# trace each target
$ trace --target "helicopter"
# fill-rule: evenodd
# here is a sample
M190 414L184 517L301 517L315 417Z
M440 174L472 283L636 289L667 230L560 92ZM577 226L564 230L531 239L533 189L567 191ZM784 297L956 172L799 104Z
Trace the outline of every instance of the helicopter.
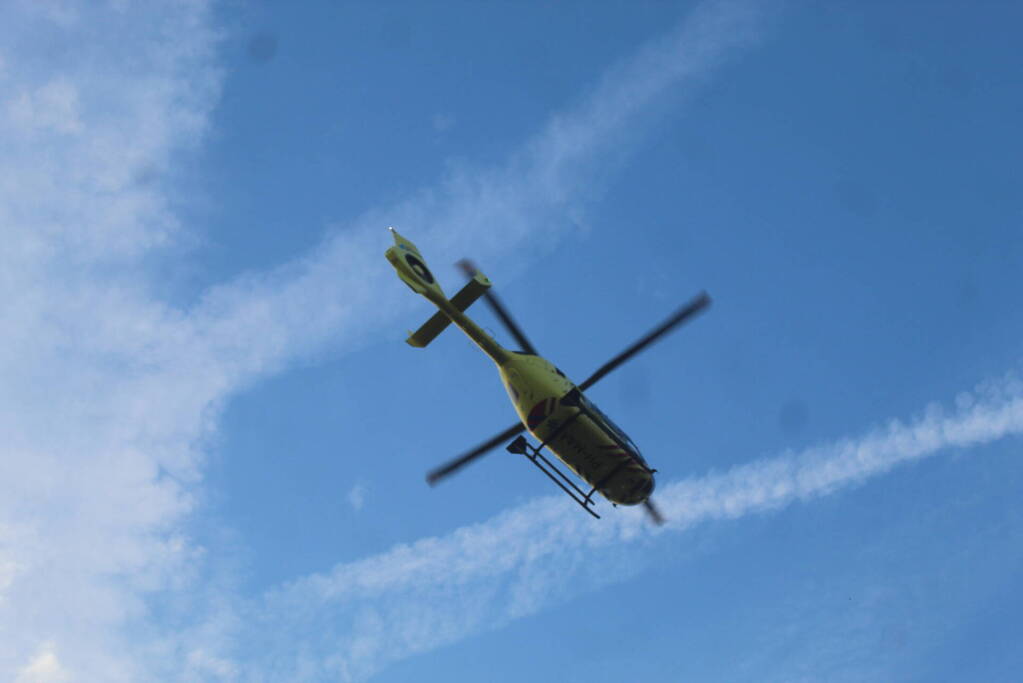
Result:
M632 440L583 393L633 356L707 307L712 299L703 291L642 337L596 370L583 382L576 384L551 362L540 356L491 289L492 282L467 259L457 263L470 281L448 300L417 247L391 227L394 243L384 254L404 283L440 309L405 340L411 347L424 348L454 322L497 366L503 384L520 420L471 450L426 473L427 482L432 486L512 438L505 450L524 456L595 519L601 517L593 510L595 492L616 506L643 505L653 522L660 525L665 520L651 498L656 470L650 467ZM520 350L505 349L464 312L482 296L519 346ZM590 488L585 490L542 453L545 448ZM528 432L540 443L534 447L521 432Z

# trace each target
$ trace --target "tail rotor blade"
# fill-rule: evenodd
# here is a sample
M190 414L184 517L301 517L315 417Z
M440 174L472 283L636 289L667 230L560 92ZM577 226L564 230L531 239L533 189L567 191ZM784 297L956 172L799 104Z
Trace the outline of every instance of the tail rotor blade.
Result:
M665 520L663 516L650 498L648 498L643 503L645 509L650 517L652 522L658 526L664 525Z
M512 426L479 445L470 451L429 472L426 477L427 482L432 486L436 485L441 479L445 478L504 442L526 429L520 422Z
M511 334L521 349L527 353L536 355L535 349L525 336L521 329L510 316L505 308L498 298L491 290L487 290L483 296L494 312ZM478 270L471 261L464 259L457 264L468 277L473 277Z
M584 391L649 345L694 315L700 312L710 304L711 300L705 291L700 294L677 311L660 325L606 363L583 382L577 386Z

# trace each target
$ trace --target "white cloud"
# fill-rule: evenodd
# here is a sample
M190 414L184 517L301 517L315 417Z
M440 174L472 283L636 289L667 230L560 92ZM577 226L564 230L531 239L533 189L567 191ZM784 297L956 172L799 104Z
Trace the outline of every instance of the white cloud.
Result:
M0 216L5 248L0 253L0 324L6 333L0 359L5 391L0 397L0 433L5 434L0 479L0 678L65 675L71 680L232 679L239 665L223 655L222 635L237 631L237 595L201 572L203 552L184 534L202 477L204 440L213 432L219 407L239 388L328 343L338 348L359 344L368 330L396 312L368 294L386 290L363 272L362 263L379 261L381 227L391 223L415 225L417 239L434 242L440 259L458 245L482 256L519 247L544 216L574 215L590 199L588 177L600 154L621 148L636 117L668 90L700 78L734 50L749 44L755 25L742 4L719 4L700 11L679 30L616 69L575 109L558 116L504 168L459 174L389 210L373 213L302 259L210 289L187 311L160 299L148 266L184 235L170 204L175 160L202 140L220 83L210 9L200 0L163 5L69 2L21 2L8 8L0 28L4 86L0 109ZM442 623L426 632L410 620L400 642L415 651L464 632L460 623ZM369 609L356 616L365 627L351 647L377 662L379 618ZM535 609L536 594L516 589L518 613ZM315 671L334 658L289 660Z
M748 2L715 2L698 8L692 16L631 58L612 68L595 89L573 108L555 116L501 168L456 170L437 187L426 189L397 205L367 213L312 253L269 273L254 274L211 290L196 313L206 331L239 352L239 367L262 368L290 354L311 351L328 340L336 349L358 346L368 329L375 328L404 307L416 305L407 297L396 299L393 306L379 306L379 292L393 291L388 269L367 270L359 265L379 260L381 225L409 226L417 242L430 245L430 260L452 262L469 252L482 261L509 266L495 256L520 249L529 241L529 250L553 248L560 233L579 226L585 206L598 197L599 185L594 179L629 148L638 134L640 120L666 93L694 87L723 62L758 39L758 14ZM541 229L547 239L540 245L528 238Z
M350 490L347 497L350 504L355 511L361 511L365 505L366 489L365 485L361 482L357 482Z
M257 604L243 604L229 587L199 574L203 553L183 533L203 471L202 448L223 402L242 386L325 344L352 347L394 310L369 295L386 289L362 272L361 263L379 260L382 225L415 225L416 239L436 246L439 261L469 250L482 258L521 246L533 230L581 213L599 156L627 145L630 130L663 93L698 81L756 37L756 17L744 3L713 3L610 73L577 107L556 117L503 168L461 173L395 207L370 214L302 259L213 288L191 310L178 309L157 297L145 266L157 251L181 237L169 200L174 158L201 140L219 83L209 9L199 0L163 6L102 5L83 1L15 4L0 27L4 92L0 107L0 219L6 248L0 252L0 322L6 334L0 360L6 390L0 397L0 432L6 436L0 466L0 673L4 680L309 679L325 671L358 679L392 661L506 622L579 590L630 573L635 566L602 564L600 575L587 575L590 554L608 545L678 531L709 519L735 517L820 496L943 448L976 444L1021 431L1021 389L1010 381L991 385L948 417L936 411L909 425L894 424L864 437L668 485L658 495L670 524L656 531L635 511L609 516L595 527L582 515L566 515L563 499L542 499L484 522L292 582ZM184 625L178 633L153 622L151 599L170 594L168 622ZM355 487L350 502L362 506L362 491ZM197 618L173 599L197 608Z
M479 631L493 629L584 590L616 580L638 569L635 565L613 563L629 553L610 553L607 547L677 533L702 522L740 517L827 495L888 471L901 463L935 455L943 450L976 446L1010 435L1023 434L1023 383L1012 377L983 385L974 393L961 396L954 414L932 405L923 416L907 424L896 421L858 438L852 438L668 484L656 496L668 521L664 527L652 527L639 509L619 509L598 523L577 512L561 497L538 500L444 535L398 546L385 553L337 566L327 573L309 576L270 594L251 619L256 630L274 626L287 634L266 655L278 663L287 657L288 644L301 640L305 646L305 668L318 661L316 677L342 676L343 680L363 680L391 661L451 643ZM290 678L285 669L278 680Z
M59 683L69 680L67 672L62 668L51 643L46 643L24 668L19 673L14 683Z
M23 91L8 103L8 115L10 127L14 132L23 135L31 135L48 129L61 134L69 134L80 133L83 128L79 115L77 88L65 79L57 78L39 87L33 91Z
M5 247L0 253L0 321L5 333L0 359L5 391L0 396L0 431L5 435L0 474L0 679L66 675L73 680L140 680L146 678L124 627L145 614L144 596L179 582L196 555L178 528L194 504L185 482L196 473L196 448L207 427L203 417L211 399L222 389L221 372L205 380L192 364L177 365L172 358L197 346L181 315L153 298L140 262L178 230L161 177L170 167L172 156L192 146L215 99L218 78L210 63L214 39L203 3L181 3L161 9L112 10L97 3L25 3L6 8L0 35L6 68L0 112L0 217Z

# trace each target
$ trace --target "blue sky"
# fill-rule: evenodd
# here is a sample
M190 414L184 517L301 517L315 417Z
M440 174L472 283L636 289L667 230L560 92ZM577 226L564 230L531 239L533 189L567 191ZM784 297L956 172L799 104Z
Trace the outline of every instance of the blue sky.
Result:
M1013 681L1023 665L1015 639L1023 612L1019 437L1023 431L1018 270L1023 256L1018 9L1009 3L192 3L155 7L69 2L11 4L0 27L0 213L7 246L3 255L3 432L9 435L0 466L0 679L26 681L798 680ZM655 530L638 510L602 508L603 520L587 518L523 461L500 450L433 490L422 481L426 470L507 426L515 417L491 363L455 330L420 351L402 340L432 312L399 282L383 257L392 224L417 243L450 294L462 284L452 263L467 255L479 262L538 349L578 381L702 288L714 296L713 308L590 391L660 471L657 498L670 522ZM472 314L503 339L499 325L483 307Z

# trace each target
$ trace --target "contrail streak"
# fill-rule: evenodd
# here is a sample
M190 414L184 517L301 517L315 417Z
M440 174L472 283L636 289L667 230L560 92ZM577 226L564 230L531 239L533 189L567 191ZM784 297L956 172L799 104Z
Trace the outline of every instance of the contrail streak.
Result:
M193 313L202 337L218 350L218 360L240 376L250 377L272 371L289 360L329 343L336 351L351 347L371 329L383 327L410 299L393 284L393 275L386 266L366 269L365 263L382 263L380 256L384 225L407 228L417 243L430 245L429 257L436 263L452 262L469 252L482 261L517 261L501 257L528 247L531 252L548 248L577 221L580 211L594 201L599 176L642 136L643 120L671 92L687 96L726 63L758 42L763 21L758 3L726 0L700 4L685 20L606 73L597 86L573 107L556 115L502 165L490 168L455 169L437 186L415 194L399 204L361 216L310 253L269 272L248 274L207 291ZM395 299L393 304L381 305L381 296Z
M824 446L736 467L725 473L674 483L668 487L663 505L671 527L679 530L706 519L731 518L829 494L840 488L886 472L901 463L928 457L946 449L980 445L1008 435L1023 433L1023 385L1014 377L998 383L985 383L973 393L959 395L957 412L949 416L937 405L930 406L923 416L907 425L896 420L860 438L843 440Z
M485 522L460 528L444 536L423 539L362 560L338 565L328 573L309 576L269 594L253 620L260 628L287 629L294 633L279 642L294 643L297 637L309 645L301 670L349 680L363 680L391 661L427 651L536 612L575 593L619 580L641 568L620 565L610 571L603 560L600 575L588 573L598 552L608 558L607 548L637 539L670 536L705 521L740 517L822 497L886 472L899 465L949 450L980 445L1023 432L1023 383L1011 376L960 395L952 412L932 404L922 416L907 423L895 420L866 434L676 482L662 488L659 501L669 522L660 529L649 524L638 509L621 509L598 522L571 512L560 497L540 499L507 511Z

